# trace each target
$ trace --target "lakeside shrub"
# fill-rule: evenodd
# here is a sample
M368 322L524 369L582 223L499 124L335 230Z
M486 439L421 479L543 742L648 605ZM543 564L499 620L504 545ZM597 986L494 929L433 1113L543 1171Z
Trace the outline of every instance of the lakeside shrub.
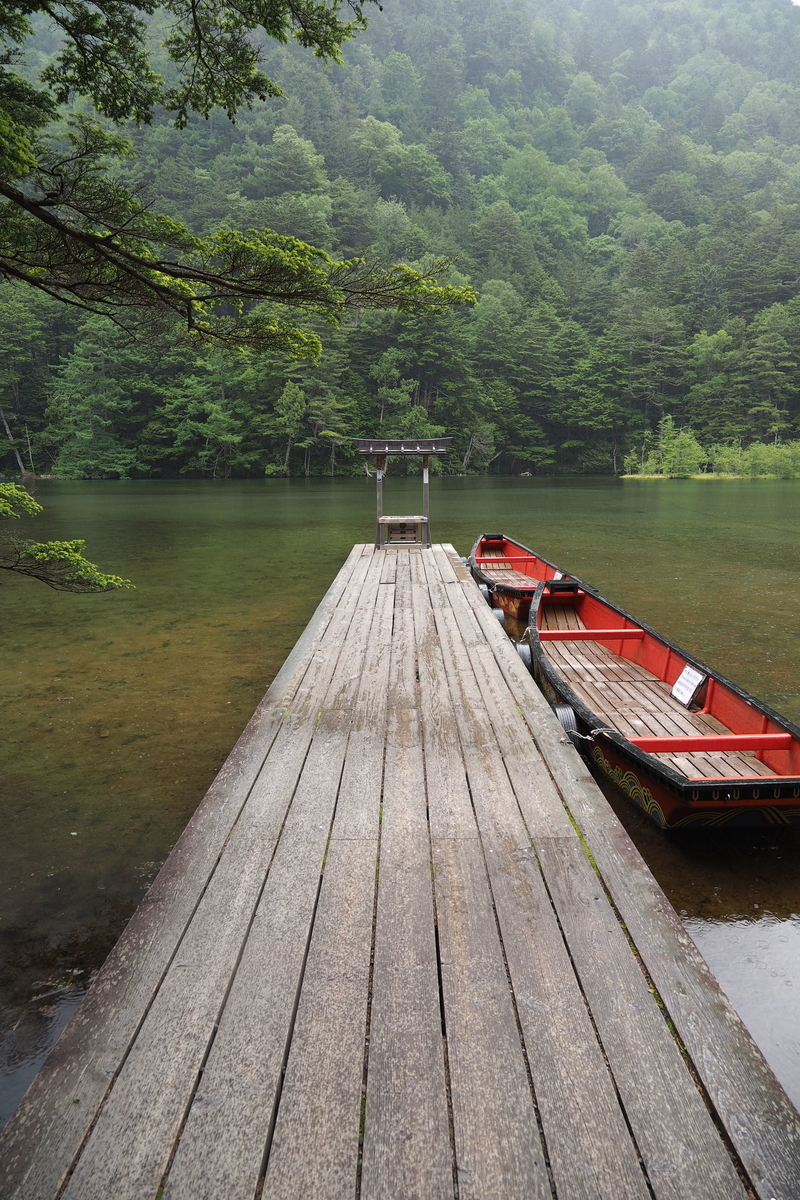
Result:
M650 449L643 455L629 454L625 460L625 472L630 475L676 477L685 477L700 474L749 478L765 477L794 478L800 477L800 440L785 442L754 442L747 446L727 444L715 444L705 451L691 430L675 430L672 424L666 430L660 444Z

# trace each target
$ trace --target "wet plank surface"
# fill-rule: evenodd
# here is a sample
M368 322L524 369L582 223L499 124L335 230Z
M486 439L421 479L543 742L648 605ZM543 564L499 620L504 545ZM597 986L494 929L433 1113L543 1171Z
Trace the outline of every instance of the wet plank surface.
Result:
M5 1200L153 1200L338 1197L569 1200L732 1200L749 1196L793 1200L800 1194L800 1121L552 714L453 549L356 547L0 1142L0 1195Z

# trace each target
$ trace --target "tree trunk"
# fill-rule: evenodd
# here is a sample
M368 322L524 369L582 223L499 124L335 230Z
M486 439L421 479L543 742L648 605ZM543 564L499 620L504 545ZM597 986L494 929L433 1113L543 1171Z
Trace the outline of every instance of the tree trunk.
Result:
M20 471L20 475L24 477L27 473L7 420L4 410L0 406L0 416L8 439L11 445Z
M32 456L32 448L27 423L25 423L25 430L28 452L29 462L30 460L31 474L35 475L35 468Z

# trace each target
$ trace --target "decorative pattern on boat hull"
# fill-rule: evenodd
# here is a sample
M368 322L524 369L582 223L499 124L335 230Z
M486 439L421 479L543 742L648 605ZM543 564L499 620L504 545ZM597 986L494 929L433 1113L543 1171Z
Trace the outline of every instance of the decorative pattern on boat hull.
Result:
M776 826L787 827L800 822L800 808L781 808L765 806L718 812L714 813L707 810L690 814L674 821L671 827L676 828L737 826L742 827Z
M590 756L595 763L614 784L646 812L648 816L663 829L668 825L661 807L648 789L644 787L636 775L631 771L624 771L618 766L612 766L596 743L591 747Z
M673 829L736 827L785 827L800 823L800 806L766 805L759 801L759 788L741 789L750 792L744 802L734 807L722 806L730 803L731 793L727 793L726 799L719 798L720 788L702 801L699 789L692 789L692 800L686 795L673 795L653 780L653 785L659 794L657 798L635 772L610 762L599 745L594 743L589 751L589 758L622 792L636 803L659 827ZM739 801L738 788L732 799Z
M493 593L493 606L502 608L509 616L519 620L525 620L530 612L531 597L502 591L499 585Z

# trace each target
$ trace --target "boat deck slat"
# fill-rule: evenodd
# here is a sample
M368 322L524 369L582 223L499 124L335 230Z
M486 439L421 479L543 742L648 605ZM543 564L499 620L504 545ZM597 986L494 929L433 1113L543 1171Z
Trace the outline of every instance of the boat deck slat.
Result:
M491 577L493 583L500 583L514 587L535 588L539 581L536 577L519 570L502 561L495 563L488 561L480 561L480 570ZM490 547L482 550L482 560L494 558L502 560L503 556L501 551Z
M643 680L649 681L651 677L644 669L629 660L611 655L596 643L582 642L547 642L549 655L571 685L575 681L583 678L599 681L605 680L625 683Z
M711 714L690 711L671 695L670 687L645 668L613 653L599 642L547 642L547 653L572 689L579 694L599 719L626 736L650 736L699 735L731 732ZM720 751L716 752L660 753L656 756L690 778L742 778L758 776L775 776L775 772L749 751ZM584 624L572 605L552 605L544 608L542 628L585 628Z
M544 610L545 616L544 627L559 629L583 629L583 623L574 607L570 605L555 604Z
M190 1200L346 1200L484 1200L739 1200L800 1195L800 1121L597 788L452 548L417 549L357 547L61 1040L2 1137L0 1176L2 1200Z
M655 684L637 683L624 686L609 684L605 696L596 688L595 693L607 720L613 720L614 704L618 705L616 712L624 711L629 726L624 732L632 736L660 736L697 735L729 732L724 725L708 714L689 712L670 695L666 685L657 680ZM687 775L702 777L772 775L771 769L757 759L754 752L732 751L677 754L659 753L655 757L671 763Z
M512 568L497 566L483 562L480 569L491 578L493 584L499 583L516 587L535 589L539 581L531 575L527 575Z

